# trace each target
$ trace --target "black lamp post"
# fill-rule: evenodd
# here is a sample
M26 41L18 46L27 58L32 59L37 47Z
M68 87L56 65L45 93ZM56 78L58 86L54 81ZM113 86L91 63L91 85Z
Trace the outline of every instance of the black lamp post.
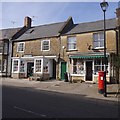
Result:
M105 13L109 5L108 6L108 2L105 2L105 0L103 0L103 2L100 3L100 5L104 13L104 95L103 93L104 97L107 97L106 88L106 28L105 17Z

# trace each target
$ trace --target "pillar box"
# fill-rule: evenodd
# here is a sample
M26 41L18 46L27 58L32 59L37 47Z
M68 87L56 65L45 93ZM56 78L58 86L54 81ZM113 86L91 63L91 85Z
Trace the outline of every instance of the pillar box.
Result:
M99 71L98 74L98 92L102 94L104 93L104 76L105 72L103 71Z

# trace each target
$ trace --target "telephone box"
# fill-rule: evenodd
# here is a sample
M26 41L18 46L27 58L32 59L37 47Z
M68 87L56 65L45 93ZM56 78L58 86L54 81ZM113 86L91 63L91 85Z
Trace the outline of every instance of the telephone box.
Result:
M98 74L98 92L102 94L104 93L104 73L105 75L104 71L99 71Z

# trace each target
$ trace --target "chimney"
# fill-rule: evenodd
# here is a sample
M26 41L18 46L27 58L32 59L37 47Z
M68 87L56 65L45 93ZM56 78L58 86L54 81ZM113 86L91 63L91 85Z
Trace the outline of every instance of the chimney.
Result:
M31 27L31 23L32 21L30 17L26 16L24 19L24 26L27 26L25 27L30 28Z
M118 3L118 8L116 10L117 24L117 26L120 26L120 0Z

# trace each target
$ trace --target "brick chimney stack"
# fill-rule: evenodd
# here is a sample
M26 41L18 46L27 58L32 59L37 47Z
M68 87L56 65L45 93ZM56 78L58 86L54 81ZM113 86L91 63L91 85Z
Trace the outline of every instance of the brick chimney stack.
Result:
M30 28L31 27L31 23L32 21L30 17L26 16L24 19L24 26L27 26L25 27Z
M120 26L120 0L118 3L118 8L116 10L117 24L117 26Z

